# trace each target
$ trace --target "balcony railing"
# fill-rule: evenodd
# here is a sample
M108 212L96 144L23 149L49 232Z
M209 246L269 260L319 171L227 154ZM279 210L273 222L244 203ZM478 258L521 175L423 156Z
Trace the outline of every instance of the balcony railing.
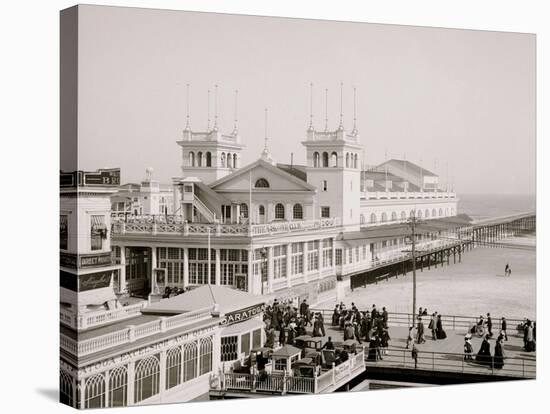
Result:
M147 323L135 326L130 325L123 329L119 330L103 335L84 340L77 341L61 334L61 348L80 357L124 344L133 342L139 339L160 333L163 333L176 328L180 328L196 322L210 319L214 308L211 306L194 311L170 317L162 317Z
M112 235L137 234L180 234L184 236L193 235L205 235L209 233L214 236L243 236L247 237L271 235L296 232L313 231L340 226L341 220L337 218L327 218L311 220L279 221L263 224L255 224L247 225L243 224L199 223L188 223L180 216L146 215L124 215L113 213L112 218Z
M100 326L109 323L115 322L137 316L140 314L142 308L146 305L146 301L145 301L117 309L109 310L105 310L83 313L78 314L68 309L64 308L60 308L60 321L61 323L74 329L81 330Z
M371 200L394 199L456 199L456 193L452 192L434 192L430 191L418 192L390 191L386 191L372 192L366 191L365 193L367 198Z
M293 376L285 374L268 374L264 376L257 374L229 373L223 373L219 374L219 380L214 390L217 391L236 391L241 393L256 392L265 392L273 394L311 394L316 393L331 392L347 383L365 370L365 353L361 350L357 354L353 355L345 362L335 366L319 375L312 377L305 377Z

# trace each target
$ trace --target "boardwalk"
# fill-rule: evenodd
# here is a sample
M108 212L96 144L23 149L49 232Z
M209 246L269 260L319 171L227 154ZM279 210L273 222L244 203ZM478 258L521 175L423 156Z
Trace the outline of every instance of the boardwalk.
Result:
M446 330L447 336L445 340L432 340L430 331L426 331L426 342L417 346L419 352L416 370L439 372L448 372L523 378L536 378L536 353L523 351L523 337L516 332L510 332L508 339L504 344L505 361L503 369L498 369L472 362L464 362L463 357L463 347L466 330L461 327L456 330ZM407 328L403 326L389 326L391 340L387 355L383 355L383 360L374 362L368 361L366 365L367 372L372 367L384 368L415 369L415 364L412 358L410 349L406 349ZM328 326L326 337L331 336L334 341L342 340L342 330ZM472 342L474 353L478 351L482 341L480 337L474 336ZM491 353L494 354L495 339L490 339ZM366 347L369 343L363 343Z

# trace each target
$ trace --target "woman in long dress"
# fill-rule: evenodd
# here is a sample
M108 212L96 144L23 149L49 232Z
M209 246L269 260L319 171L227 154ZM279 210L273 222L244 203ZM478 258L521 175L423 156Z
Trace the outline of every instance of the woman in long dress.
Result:
M496 342L494 354L494 365L493 363L494 368L498 369L502 369L504 364L504 355L503 348L502 339L501 339Z
M491 356L489 339L489 335L486 335L477 354L476 358L476 362L489 365L491 362Z
M436 327L436 333L437 339L444 339L447 337L446 333L443 328L442 325L441 315L439 315L437 316Z

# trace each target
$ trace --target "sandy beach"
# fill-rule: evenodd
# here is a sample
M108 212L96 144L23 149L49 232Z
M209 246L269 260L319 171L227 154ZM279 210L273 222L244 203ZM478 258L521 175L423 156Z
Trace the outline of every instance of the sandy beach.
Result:
M417 306L427 307L430 312L436 311L442 314L472 316L490 313L493 317L522 318L527 317L535 319L536 309L536 257L535 250L504 248L493 248L479 247L464 254L461 263L447 265L417 273ZM391 312L412 312L412 272L407 275L359 288L347 295L344 301L348 306L352 301L361 309L369 309L375 303L379 309L384 306ZM502 243L524 246L535 246L536 238L534 234L505 239ZM319 304L316 308L333 309L335 301ZM512 270L511 277L504 277L504 268L508 262Z

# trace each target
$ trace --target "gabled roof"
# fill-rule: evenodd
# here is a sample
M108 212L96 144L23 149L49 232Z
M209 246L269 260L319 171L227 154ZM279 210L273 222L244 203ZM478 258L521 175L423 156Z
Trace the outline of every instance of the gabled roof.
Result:
M258 160L210 184L209 187L215 190L219 186L232 180L252 170L257 167L262 167L266 169L274 174L278 175L294 183L302 188L307 191L315 191L316 189L314 186L291 174L282 169L275 166L259 158Z
M304 181L305 182L307 182L307 173L306 166L301 165L297 165L283 164L278 163L276 166L280 169Z
M389 165L405 169L409 172L413 172L418 174L422 174L424 176L439 176L423 167L409 161L396 159L391 159L379 165L378 168L382 167L385 165Z
M217 285L205 285L171 298L162 300L152 304L143 309L141 313L148 314L179 314L205 308L217 304L220 313L225 314L252 306L265 303L263 298L249 293Z

